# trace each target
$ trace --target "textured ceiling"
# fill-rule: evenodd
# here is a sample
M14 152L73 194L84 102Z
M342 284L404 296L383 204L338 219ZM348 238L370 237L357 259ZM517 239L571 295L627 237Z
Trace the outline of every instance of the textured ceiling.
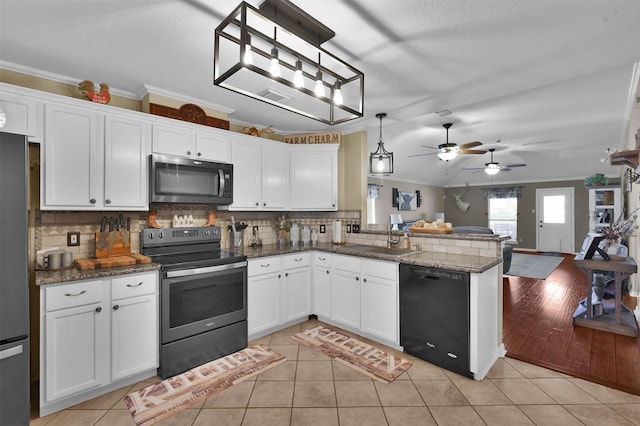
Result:
M607 166L605 148L622 148L639 72L634 64L640 61L640 0L571 1L449 0L292 0L295 4L337 33L323 47L365 72L365 117L332 127L211 85L213 77L213 30L240 2L236 0L0 0L0 67L44 71L70 81L86 79L108 83L113 90L135 93L145 84L229 108L231 121L264 127L271 125L281 133L304 133L330 130L347 131L368 130L370 151L374 151L379 132L376 112L388 112L382 130L386 149L394 152L396 172L391 179L441 186L492 182L487 175L459 169L484 166L490 154L461 156L447 163L433 155L414 157L408 155L433 152L429 147L445 142L444 122L454 123L449 133L450 142L461 144L477 140L496 149L494 156L499 163L524 163L528 166L493 176L493 183L582 178L597 172L618 176L621 168ZM435 112L450 108L454 114L442 118ZM262 0L251 0L250 4L258 6Z

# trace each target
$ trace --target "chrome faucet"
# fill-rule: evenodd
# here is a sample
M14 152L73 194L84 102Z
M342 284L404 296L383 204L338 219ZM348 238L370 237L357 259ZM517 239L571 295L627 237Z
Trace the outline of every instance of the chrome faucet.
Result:
M393 225L390 224L388 229L387 236L387 248L391 248L393 244L394 245L398 244L400 240L400 237L398 237L394 240L391 236L391 233Z

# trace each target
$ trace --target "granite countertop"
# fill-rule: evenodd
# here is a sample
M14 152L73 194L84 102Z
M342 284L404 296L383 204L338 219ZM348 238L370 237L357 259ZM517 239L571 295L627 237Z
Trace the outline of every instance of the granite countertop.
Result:
M296 247L272 245L265 245L258 248L248 247L244 248L244 255L249 259L314 250L338 254L349 255L422 266L472 273L481 273L501 263L503 259L488 257L462 255L447 253L423 251L399 256L368 252L361 250L350 250L350 244L340 245L329 243L319 243L315 245L304 246L300 245Z
M141 264L100 269L86 270L80 270L75 268L68 268L51 271L36 271L35 276L35 282L36 286L61 283L62 282L107 278L119 275L137 273L141 272L156 271L160 269L161 265L153 263Z

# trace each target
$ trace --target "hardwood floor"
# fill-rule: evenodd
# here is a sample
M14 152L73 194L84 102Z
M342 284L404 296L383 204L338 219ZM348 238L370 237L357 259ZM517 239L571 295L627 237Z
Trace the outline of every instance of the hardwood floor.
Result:
M507 356L638 395L640 395L640 337L634 338L573 325L572 316L578 304L586 295L586 275L573 265L573 255L564 255L564 260L546 280L508 276L504 276L504 316L503 339L507 352ZM635 299L627 296L622 299L627 307L635 310Z

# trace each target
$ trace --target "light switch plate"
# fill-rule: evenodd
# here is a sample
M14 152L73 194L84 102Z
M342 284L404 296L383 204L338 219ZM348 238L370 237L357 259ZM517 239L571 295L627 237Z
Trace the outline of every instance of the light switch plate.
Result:
M319 225L319 231L321 234L326 233L326 228L324 224L320 224L322 225Z

